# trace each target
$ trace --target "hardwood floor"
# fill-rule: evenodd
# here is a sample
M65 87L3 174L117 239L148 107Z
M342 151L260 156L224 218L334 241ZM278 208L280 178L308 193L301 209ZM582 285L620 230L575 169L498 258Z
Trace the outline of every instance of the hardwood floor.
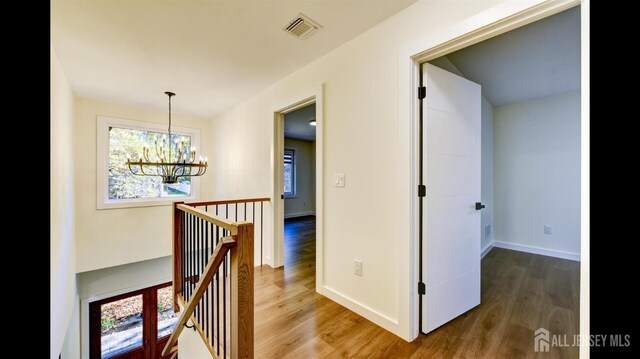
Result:
M409 343L334 302L315 293L315 217L306 217L289 221L285 225L285 268L273 269L267 266L255 269L255 358L452 358L578 358L578 347L551 347L549 353L534 353L534 331L540 327L546 328L553 334L564 334L569 345L573 340L573 335L579 333L579 262L494 248L482 261L482 292L480 305L427 335L422 334L414 341Z

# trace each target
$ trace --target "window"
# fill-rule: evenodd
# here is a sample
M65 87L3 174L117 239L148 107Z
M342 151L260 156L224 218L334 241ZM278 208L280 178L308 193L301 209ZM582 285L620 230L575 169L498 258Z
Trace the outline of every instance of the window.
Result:
M285 197L291 197L295 196L296 192L296 158L294 149L285 149L284 154L284 193Z
M98 193L98 208L105 208L168 204L176 199L191 199L195 198L192 179L188 177L182 177L177 184L162 184L161 177L151 176L138 176L133 174L126 165L127 157L139 158L143 146L150 147L153 154L156 139L167 139L167 134L165 125L103 117L98 117L98 176L99 180ZM172 142L178 141L183 142L188 146L197 145L198 134L195 130L172 127Z
M174 328L179 316L173 310L173 290L170 282L159 285L97 301L91 302L89 307L90 323L90 358L112 358L117 359L145 357L159 358L162 350Z

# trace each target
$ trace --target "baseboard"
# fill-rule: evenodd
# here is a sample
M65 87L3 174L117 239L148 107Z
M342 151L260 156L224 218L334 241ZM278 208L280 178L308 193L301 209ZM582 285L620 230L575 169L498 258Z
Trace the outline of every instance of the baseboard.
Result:
M306 212L301 212L286 214L284 216L285 219L294 218L298 217L309 216L314 215L315 217L315 212L313 211L304 211Z
M494 246L494 241L490 241L481 251L481 259L485 257L491 250Z
M575 253L557 250L553 250L539 247L526 245L507 242L493 241L493 246L495 247L512 250L542 255L565 259L576 261L580 261L580 253Z
M344 295L325 285L326 286L320 286L318 293L328 298L354 312L371 321L385 329L399 336L400 336L399 332L400 330L398 321L388 317L361 303Z

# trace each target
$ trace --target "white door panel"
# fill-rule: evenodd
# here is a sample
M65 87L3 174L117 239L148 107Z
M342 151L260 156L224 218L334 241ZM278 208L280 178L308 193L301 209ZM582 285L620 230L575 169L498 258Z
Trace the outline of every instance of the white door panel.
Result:
M473 232L475 223L472 218L467 218L470 216L462 216L456 215L465 211L476 211L469 203L475 200L470 196L453 196L451 197L438 197L430 198L424 207L427 213L426 218L426 225L429 229L429 236L425 238L430 243L444 237L452 237L470 234Z
M444 293L461 293L461 295L444 296L440 295L432 296L428 298L429 304L432 308L438 308L438 310L433 310L427 314L430 318L426 321L423 320L423 332L427 333L437 328L467 311L479 303L479 297L476 304L462 293L477 291L479 296L480 287L474 272L468 272L463 275L433 287L427 289L427 296L430 291L436 291Z
M469 124L464 117L433 109L429 109L429 120L426 124L426 132L439 134L436 136L431 136L426 144L428 146L427 151L430 153L446 153L456 155L466 155L470 156L473 152L473 132L468 129Z
M451 237L445 237L438 241L429 242L428 245L434 256L448 258L448 261L429 261L426 263L428 271L432 273L429 278L431 287L434 287L454 278L458 277L465 273L473 271L474 267L474 251L472 250L473 242L473 234L468 234L463 236Z
M423 104L423 171L426 194L423 213L423 278L427 289L422 302L422 331L426 333L457 317L480 303L480 212L475 209L475 203L480 201L480 98L480 86L463 78L426 63L423 68L426 90L426 98Z
M425 171L425 183L427 187L428 193L431 193L431 197L469 196L473 195L473 185L472 181L474 174L473 157L436 153L427 153L424 165ZM429 197L425 201L429 203Z
M481 101L480 94L480 85L474 83L466 79L426 63L423 67L423 72L426 66L430 66L435 71L427 70L431 73L427 75L429 78L426 84L427 90L427 103L431 109L440 111L468 118L476 115L474 107L479 106ZM478 95L468 90L473 86L477 87Z

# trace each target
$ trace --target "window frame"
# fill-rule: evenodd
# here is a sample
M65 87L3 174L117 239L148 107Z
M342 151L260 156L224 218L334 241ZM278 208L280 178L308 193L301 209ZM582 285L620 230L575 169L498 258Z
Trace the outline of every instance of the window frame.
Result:
M287 199L297 198L297 151L298 151L297 147L289 146L285 146L282 161L283 159L283 170L284 168L284 154L288 151L293 151L292 162L292 190L288 195L284 190L284 171L283 174L283 189L284 198Z
M139 130L150 131L167 134L167 130L168 124L155 123L117 118L105 116L97 116L97 159L96 164L97 186L97 209L128 208L134 207L165 206L170 205L176 201L187 201L196 199L199 186L199 177L191 177L191 194L188 196L180 196L149 198L121 199L110 199L108 191L109 187L108 167L109 145L109 127L116 127ZM172 134L186 135L191 137L191 145L200 148L200 129L172 126Z

